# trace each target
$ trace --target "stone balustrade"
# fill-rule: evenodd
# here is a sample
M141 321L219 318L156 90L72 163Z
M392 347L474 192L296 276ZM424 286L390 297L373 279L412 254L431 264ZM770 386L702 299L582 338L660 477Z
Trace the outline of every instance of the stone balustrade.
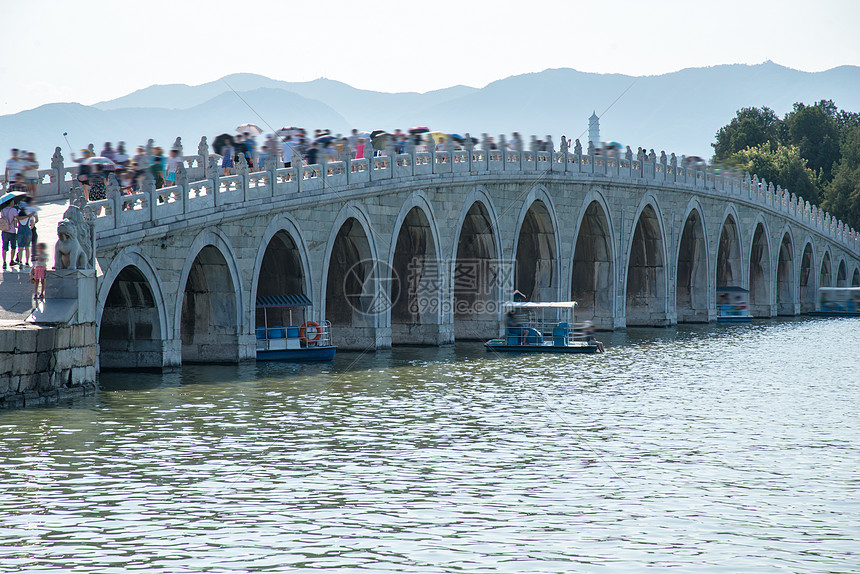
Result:
M37 187L37 197L43 200L62 199L68 198L71 190L77 183L76 177L78 172L78 166L74 164L66 167L64 159L58 148L52 159L52 167L38 170ZM202 156L198 155L183 156L183 162L189 177L195 179L205 177L206 173ZM0 173L0 187L5 189L6 185L5 179Z
M492 174L507 172L538 176L546 174L580 177L603 177L720 195L748 203L783 216L832 239L852 252L860 256L860 239L857 232L802 198L749 174L723 173L682 167L656 159L631 159L562 151L461 150L416 152L413 147L408 153L396 154L390 149L386 155L249 173L247 168L237 175L221 176L211 166L218 155L183 155L184 181L173 187L145 190L129 195L120 195L117 190L109 191L107 199L90 203L97 216L96 230L120 230L126 227L192 215L195 211L269 197L288 197L294 194L334 192L353 185L379 181L440 176L459 173ZM65 167L58 147L52 162L53 168L39 171L39 197L67 196L74 184L77 167ZM199 150L206 152L208 148L202 141Z

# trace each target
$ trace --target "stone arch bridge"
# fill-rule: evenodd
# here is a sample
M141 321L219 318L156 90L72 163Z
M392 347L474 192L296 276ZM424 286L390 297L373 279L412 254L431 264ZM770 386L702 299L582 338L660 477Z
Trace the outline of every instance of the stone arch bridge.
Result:
M580 303L577 320L591 320L601 329L715 320L717 287L724 285L749 289L751 312L756 316L796 315L815 309L818 286L860 286L860 244L856 233L809 203L762 181L682 168L652 160L612 159L568 152L461 151L395 154L318 165L276 169L218 177L214 162L204 156L188 156L174 187L123 195L109 189L108 199L88 204L95 214L98 271L96 315L101 367L163 367L189 362L234 362L255 357L255 329L264 319L254 308L257 295L306 294L316 306L298 319L331 320L336 344L345 349L383 348L395 344L444 344L460 339L486 339L499 333L500 306L517 288L532 300L574 299ZM289 320L277 313L267 318L270 324Z

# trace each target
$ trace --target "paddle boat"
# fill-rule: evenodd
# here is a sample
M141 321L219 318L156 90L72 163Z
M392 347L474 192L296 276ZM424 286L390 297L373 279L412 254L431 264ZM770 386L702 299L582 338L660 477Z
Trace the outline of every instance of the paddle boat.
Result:
M819 290L819 298L820 304L818 310L809 312L809 316L824 316L828 317L843 316L860 316L860 287L821 287Z
M749 312L749 291L740 287L728 286L717 286L716 290L717 312L717 321L723 323L739 323L752 321L752 316Z
M503 319L504 337L493 339L485 343L486 350L492 352L538 353L602 353L604 349L602 344L594 339L594 330L590 323L574 323L574 301L551 302L518 302L504 303L505 313Z
M256 328L256 360L272 360L297 362L332 361L337 348L331 344L331 325L329 321L324 320L319 323L310 318L311 301L306 295L259 296L256 299L257 318L262 313L263 325ZM270 325L270 318L283 324ZM298 317L298 321L294 322L294 313Z

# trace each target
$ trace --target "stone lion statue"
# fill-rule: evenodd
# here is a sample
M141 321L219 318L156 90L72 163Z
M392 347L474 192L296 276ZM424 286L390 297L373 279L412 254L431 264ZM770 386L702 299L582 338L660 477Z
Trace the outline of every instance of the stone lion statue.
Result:
M58 223L58 240L55 247L55 269L87 269L91 267L91 262L93 246L92 236L93 232L91 223L86 220L83 213L76 207L70 206L64 214L64 219Z

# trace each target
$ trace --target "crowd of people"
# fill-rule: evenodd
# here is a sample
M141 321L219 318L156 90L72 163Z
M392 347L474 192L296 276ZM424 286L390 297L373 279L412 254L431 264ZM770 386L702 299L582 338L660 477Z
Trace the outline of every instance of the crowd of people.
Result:
M367 157L374 155L386 155L391 148L396 153L405 153L413 145L417 152L427 151L432 144L435 151L456 151L471 147L475 149L491 150L508 149L521 152L527 146L518 132L513 132L509 140L496 142L493 137L483 134L482 139L431 131L425 127L415 127L408 130L397 129L390 133L380 130L369 132L353 129L349 135L333 134L329 129L316 129L312 136L304 128L283 128L276 133L267 134L258 149L255 133L246 132L235 135L223 134L215 138L213 144L214 152L222 157L220 166L224 175L230 175L234 172L241 155L250 168L263 169L270 157L277 166L291 167L295 157L301 157L306 165ZM528 148L533 151L551 151L555 149L550 135L542 140L533 137Z
M38 232L36 226L39 220L36 207L32 203L32 197L23 194L17 195L14 189L3 196L4 201L0 205L0 235L2 235L2 270L23 271L29 268L32 282L36 285L34 299L44 298L44 282L47 263L47 245L38 241Z
M333 134L329 129L317 129L311 134L303 128L285 128L263 136L259 128L234 135L222 134L213 141L212 151L220 158L220 167L225 177L234 174L242 158L251 170L263 170L270 163L278 167L292 167L295 157L301 157L305 165L384 155L391 150L395 153L405 153L413 147L417 151L427 151L431 144L436 151L455 151L470 148L481 150L540 151L550 152L563 149L595 156L631 160L635 158L643 162L658 161L655 151L641 148L634 154L628 145L625 150L616 142L594 144L590 141L585 151L578 140L574 142L563 136L561 144L557 148L549 134L542 140L532 135L529 143L517 132L496 139L483 133L481 138L434 132L422 126L405 130L397 129L390 133L380 130L369 132L353 129L349 135ZM70 157L77 165L77 179L88 202L105 199L107 179L111 174L115 175L122 193L129 194L139 191L146 175L150 175L157 189L175 185L178 165L182 162L181 149L172 146L168 151L156 146L147 153L144 145L137 146L135 155L128 153L124 142L120 141L115 148L109 141L97 155L92 145ZM37 192L39 165L33 152L14 149L6 165L5 178L9 189L23 189L35 200ZM662 152L659 161L666 164L677 162L673 153L671 160ZM686 167L701 158L686 158L682 156L680 164ZM256 139L261 135L262 142L259 146Z
M122 193L129 194L139 190L144 176L149 172L157 188L175 185L177 165L182 161L179 148L171 148L166 157L163 148L155 146L148 155L144 146L138 146L133 156L126 152L125 142L120 141L114 149L111 142L106 142L98 156L92 149L81 149L79 158L72 152L72 161L78 164L77 180L81 186L87 201L105 200L107 179L112 173L116 178Z

